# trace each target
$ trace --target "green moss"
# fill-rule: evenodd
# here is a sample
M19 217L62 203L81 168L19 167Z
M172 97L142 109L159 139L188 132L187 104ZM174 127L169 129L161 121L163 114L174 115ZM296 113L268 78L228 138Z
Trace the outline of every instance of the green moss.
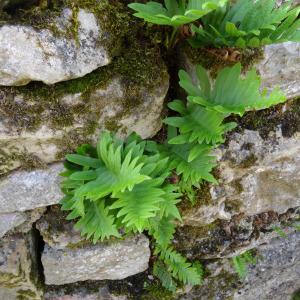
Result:
M294 293L292 296L291 300L300 300L300 290L299 290L295 292Z
M300 131L300 99L294 99L289 101L284 104L280 104L268 109L255 112L249 112L243 116L243 118L235 117L237 118L231 118L238 122L239 125L237 129L239 131L246 129L259 131L262 138L267 138L270 132L275 132L278 128L280 126L282 133L284 137L292 137L295 133Z
M207 69L210 70L210 75L214 78L216 77L219 70L225 67L234 65L235 63L240 62L242 65L243 71L247 71L252 67L254 63L263 58L263 50L259 48L257 49L219 49L203 48L195 49L185 43L183 50L192 64L200 64ZM238 58L233 61L226 59L227 53L230 52L234 52L239 53Z
M242 202L238 200L226 200L225 203L225 211L232 213L239 213L240 211L241 206L242 208Z
M33 291L29 290L19 290L17 293L17 300L26 300L39 299L38 295Z
M21 170L32 170L38 168L45 168L45 163L38 157L32 153L28 153L26 150L22 150L15 148L17 147L7 145L7 143L0 143L0 177L5 176L6 173L13 168L15 164L20 165Z
M247 158L242 161L239 165L240 168L249 168L253 166L253 164L254 166L257 160L257 158L252 152Z
M48 5L24 7L24 9L18 9L10 10L9 13L1 11L1 24L12 24L29 25L39 30L44 29L49 29L57 36L61 36L73 39L79 44L78 35L79 22L78 21L78 15L79 9L84 9L90 12L94 13L100 25L103 34L98 42L105 46L112 57L120 51L123 37L129 32L130 28L129 24L130 16L127 12L127 7L119 1L115 0L103 0L99 1L89 0L51 0ZM72 11L72 15L70 25L66 30L62 30L56 26L56 19L61 13L63 8L70 8Z
M141 300L151 300L155 299L166 300L171 300L176 299L175 295L174 294L163 287L160 282L155 281L145 287L145 293L141 296Z

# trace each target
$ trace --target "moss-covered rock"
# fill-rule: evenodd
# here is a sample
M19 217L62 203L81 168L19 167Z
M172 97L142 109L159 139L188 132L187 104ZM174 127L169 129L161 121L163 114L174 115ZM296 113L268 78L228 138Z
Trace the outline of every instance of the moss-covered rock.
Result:
M3 299L42 300L42 294L40 280L40 276L38 272L37 260L36 243L35 239L32 233L26 235L20 234L4 238L1 239L0 246L0 259L1 263L0 268L0 298Z
M106 129L117 132L124 136L130 132L135 131L145 138L152 136L161 128L161 114L163 107L164 99L168 89L168 74L165 66L154 49L149 51L142 45L133 45L134 49L129 47L123 55L115 59L111 65L101 68L82 78L49 86L39 83L32 83L24 87L12 88L4 87L0 89L0 141L1 149L0 158L1 164L0 173L4 173L9 170L26 164L26 162L41 165L63 158L65 154L74 151L80 143L95 141L101 129Z
M87 0L73 1L55 1L44 8L39 5L29 9L20 9L1 16L0 31L0 56L0 85L24 85L31 81L42 81L49 84L81 77L102 66L109 64L111 60L120 50L124 36L128 29L128 16L123 5L117 1L113 4L106 0L93 2Z
M192 77L195 82L197 82L195 71L195 65L200 64L210 71L211 78L215 78L219 70L227 66L231 66L238 62L242 64L244 72L253 67L257 69L262 79L262 86L271 89L277 86L287 95L288 100L300 96L299 81L300 75L298 65L299 67L300 60L299 55L300 43L292 42L280 43L282 44L269 45L261 49L247 49L243 50L239 49L208 49L204 48L198 49L193 49L189 46L186 46L180 49L181 65Z

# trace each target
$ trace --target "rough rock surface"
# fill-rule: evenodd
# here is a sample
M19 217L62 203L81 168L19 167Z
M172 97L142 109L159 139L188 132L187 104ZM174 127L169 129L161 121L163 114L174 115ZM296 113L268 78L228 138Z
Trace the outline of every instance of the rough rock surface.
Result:
M198 227L192 226L185 226L178 229L175 237L174 244L178 250L193 259L212 259L230 257L241 254L246 251L257 247L265 243L269 243L271 239L278 236L278 231L273 228L280 228L285 235L295 231L295 226L300 218L300 208L290 209L285 214L279 214L271 211L252 216L246 216L242 213L234 216L229 221L219 220L205 226Z
M0 299L10 300L21 299L28 299L37 300L42 299L42 294L38 287L39 275L37 269L36 260L37 260L35 247L36 247L33 236L31 233L24 235L20 234L0 239Z
M30 26L18 25L4 25L0 27L0 85L8 85L13 86L20 85L24 85L31 81L42 81L47 84L52 84L57 82L71 79L81 77L102 66L106 65L110 62L111 58L108 52L100 41L104 33L94 14L84 10L80 9L77 16L78 28L77 39L67 37L67 31L69 26L74 26L71 20L73 12L69 9L65 9L55 23L56 23L60 32L59 36L55 35L51 30L47 29L38 30Z
M95 142L101 129L108 129L115 131L124 136L134 130L144 138L154 136L161 126L161 114L165 97L168 89L168 78L165 67L162 67L164 74L159 83L152 87L135 84L130 84L130 88L135 91L135 95L128 95L128 78L117 76L109 77L100 87L96 87L91 91L84 87L82 92L60 93L61 86L52 88L42 87L32 87L33 90L43 89L44 96L32 96L29 89L29 95L24 92L19 94L16 90L12 91L5 89L0 90L0 143L1 147L0 158L0 174L28 163L41 165L61 159L65 154L74 151L79 144L86 142ZM93 78L68 83L62 88L73 91L72 85L81 86L85 84L86 80L99 80L95 73ZM53 88L58 93L57 98L52 99Z
M300 72L299 68L300 60L300 43L290 42L286 42L286 43L270 45L265 47L264 52L264 59L255 66L263 79L263 87L269 88L273 88L278 85L281 88L288 98L292 98L300 96Z
M245 286L234 295L234 299L248 300L257 299L272 299L276 300L287 299L297 290L299 289L300 283L300 231L292 234L287 238L277 238L272 240L269 244L259 247L259 254L262 258L258 262L249 272L245 281Z
M300 96L300 72L298 67L300 63L300 43L292 42L283 43L265 46L264 51L264 58L257 62L254 66L260 73L262 80L262 86L269 88L280 87L289 100L290 99ZM186 53L182 53L182 67L191 75L196 83L195 65Z
M180 296L176 299L184 300L201 299L205 300L212 299L235 299L242 300L265 299L263 300L272 299L278 300L287 299L291 299L291 295L299 289L300 281L299 270L300 272L300 259L299 255L300 239L300 232L295 232L284 238L275 237L269 244L261 245L257 250L258 263L254 266L250 266L245 281L240 281L232 268L232 264L225 261L219 261L208 264L207 267L211 275L205 279L202 285L194 288L183 296Z
M201 206L193 208L185 212L185 224L195 226L207 224L212 222L218 218L228 220L233 215L239 213L244 213L247 215L254 215L269 211L273 211L279 213L284 213L287 209L300 206L300 134L296 133L291 137L283 137L280 129L275 133L271 133L267 139L263 139L260 135L258 131L245 130L244 133L235 133L231 135L228 146L219 148L216 153L219 159L218 167L220 172L219 185L210 187L210 203L206 206ZM205 218L201 217L205 214Z
M14 232L25 232L23 233L30 231L33 223L37 221L43 214L45 212L45 208L39 208L34 210L25 212L15 212L4 214L0 214L0 238L4 236L4 235L13 231Z
M77 229L74 228L75 222L71 221L66 221L67 212L62 212L59 206L51 206L48 210L42 219L41 219L36 223L36 227L39 231L42 236L44 241L52 248L59 249L64 249L68 247L72 247L86 240L85 237L82 237Z
M106 243L99 243L95 245L89 245L62 249L58 249L52 248L46 245L42 254L42 261L45 277L45 283L49 285L60 285L79 281L92 280L100 280L109 279L113 280L122 279L135 274L142 272L148 268L148 262L150 257L149 240L143 235L134 236L128 237L121 241L117 240Z
M0 181L0 209L1 213L8 213L21 212L58 203L62 196L59 185L60 179L58 175L64 167L60 164L56 164L51 166L46 169L31 171L30 172L24 171L18 171L9 175Z
M48 291L44 294L44 299L47 300L126 300L129 298L125 295L116 295L110 292L108 288L105 284L98 284L93 282L93 283L86 287L85 286L73 287L71 291L65 288L60 288L57 290L53 289Z

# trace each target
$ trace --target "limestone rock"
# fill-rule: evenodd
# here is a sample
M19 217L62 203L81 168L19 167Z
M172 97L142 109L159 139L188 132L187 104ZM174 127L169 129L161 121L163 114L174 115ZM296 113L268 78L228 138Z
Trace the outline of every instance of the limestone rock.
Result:
M248 250L258 247L263 244L269 243L271 239L279 236L278 232L273 228L281 228L283 232L287 235L295 231L293 224L297 224L300 216L300 208L295 209L289 209L285 214L279 214L271 211L252 216L245 216L245 214L240 214L236 215L229 220L218 220L213 223L203 226L198 227L192 226L185 226L178 229L174 240L174 244L179 251L185 255L193 259L212 259L236 256Z
M164 99L168 90L168 76L165 65L160 66L154 66L150 60L148 65L144 65L137 60L136 64L143 70L137 69L134 76L143 76L154 68L159 68L159 72L155 72L157 77L150 77L147 84L142 82L139 78L133 78L127 75L122 76L121 71L113 66L108 69L101 69L83 78L59 84L49 87L39 84L34 84L24 87L11 89L7 88L0 88L0 174L4 173L21 166L27 168L27 164L33 168L62 159L66 153L72 153L81 143L88 143L96 141L101 130L107 129L124 136L134 130L144 138L154 136L160 128L162 123L161 113L163 108ZM125 64L123 57L121 62L116 59L116 64ZM130 68L135 68L129 60Z
M25 211L58 203L62 197L59 185L60 179L58 174L62 171L63 167L61 164L55 164L45 169L28 172L24 171L18 171L11 174L0 181L0 212L5 213L23 212Z
M290 208L294 208L300 206L300 154L300 136L299 132L290 137L283 136L280 129L275 133L270 133L267 139L263 139L257 131L246 130L242 133L234 133L230 136L228 146L219 148L216 152L218 159L219 177L219 185L210 186L210 203L207 205L202 205L191 208L184 213L185 224L193 226L201 226L212 222L218 219L228 220L235 214L243 213L250 216L270 211L280 213L284 213Z
M105 284L106 283L99 283L93 282L86 285L81 283L80 286L73 286L70 292L70 288L58 287L56 288L52 286L50 290L46 291L44 295L44 300L103 300L126 300L129 298L125 295L117 295L113 294Z
M4 214L0 214L0 237L2 237L6 234L8 233L9 234L13 232L21 232L25 233L31 230L33 222L34 223L35 222L42 216L46 209L44 208L39 208L31 211L21 212L15 212Z
M265 46L263 51L264 55L263 59L257 62L253 67L257 69L261 76L262 80L262 87L270 88L272 89L277 86L280 87L289 100L290 99L300 96L300 72L298 67L300 63L300 43L294 42L286 42L284 43L276 44ZM181 54L182 66L192 77L195 82L197 82L195 70L196 65L184 49Z
M299 289L300 283L300 232L296 232L288 236L288 238L274 238L269 244L259 247L259 255L261 258L255 266L249 271L245 281L245 286L236 293L235 294L233 299L241 299L245 300L260 299L275 299L273 300L289 299L296 290Z
M17 212L16 213L0 214L0 236L1 238L9 231L25 222L27 218L26 217L25 213L21 213Z
M241 281L233 270L231 262L224 260L220 260L208 263L206 267L210 271L209 276L205 278L203 284L192 289L176 299L185 300L204 299L202 300L215 299L234 299L238 300L269 299L279 300L284 299L290 299L294 292L299 288L300 280L299 272L300 270L300 259L299 255L300 239L300 232L295 232L290 234L287 238L274 238L268 244L262 245L257 249L257 256L258 261L256 265L249 267L247 276L245 280Z
M66 221L67 212L62 212L59 206L53 206L48 209L47 214L36 223L36 227L39 231L42 236L44 241L52 248L59 249L63 249L69 247L73 247L82 242L85 241L85 237L81 236L79 231L74 228L75 222L71 221Z
M300 79L300 72L299 68L300 62L300 43L290 42L285 43L270 45L266 46L264 50L264 59L255 65L262 78L262 83L263 87L270 89L278 86L281 88L288 98L294 98L300 96Z
M148 261L150 257L149 240L143 235L126 237L124 240L118 240L92 245L87 244L86 246L61 249L52 248L46 245L42 254L42 261L45 277L45 281L47 285L60 285L79 281L92 280L100 280L109 279L113 280L122 279L135 274L142 272L148 268Z
M0 85L13 86L20 85L24 85L31 81L42 81L47 84L51 84L83 76L102 66L109 64L111 57L104 45L100 42L105 34L93 13L80 9L77 16L78 28L77 39L67 37L67 32L68 28L75 25L71 21L73 12L69 9L65 9L60 17L55 22L59 27L60 34L58 36L49 29L38 30L30 26L22 25L4 25L0 27Z
M296 133L293 137L289 138L283 137L280 130L275 133L266 140L262 139L258 132L245 130L244 134L234 133L230 139L228 148L220 149L220 161L219 166L220 170L221 182L220 186L213 187L212 197L214 202L231 202L235 201L240 206L237 212L243 212L248 215L253 215L269 211L284 213L287 209L300 206L300 134Z
M35 241L32 234L22 235L18 235L2 238L0 242L0 299L6 299L10 300L21 299L29 299L38 300L42 299L42 294L37 285L40 278L37 270L36 259Z

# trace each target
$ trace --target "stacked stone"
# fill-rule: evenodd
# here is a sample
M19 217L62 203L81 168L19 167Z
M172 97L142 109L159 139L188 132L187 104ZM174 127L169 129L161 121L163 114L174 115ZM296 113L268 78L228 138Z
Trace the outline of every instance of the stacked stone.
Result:
M62 196L59 186L63 155L82 142L95 142L101 129L114 129L123 137L134 130L144 138L153 137L161 127L163 105L169 86L168 75L164 63L160 67L159 80L150 77L151 89L146 85L131 82L113 67L119 56L107 46L115 38L113 32L106 32L94 12L81 9L77 12L78 31L76 36L69 36L69 29L74 13L65 7L55 21L58 27L54 31L49 28L40 29L24 24L0 24L0 238L0 299L127 299L126 295L112 295L103 280L120 280L147 270L150 257L149 239L143 235L133 235L121 240L114 240L94 245L87 241L75 230L72 222L67 222L57 206ZM288 237L279 239L271 229L285 221L293 222L300 216L300 102L294 99L300 96L300 43L284 43L265 47L263 58L255 64L266 88L280 87L291 100L274 110L246 115L238 130L228 137L228 143L217 150L220 186L208 186L202 204L183 211L184 226L178 230L174 242L175 247L192 258L211 259L232 257L249 249L258 248L264 260L251 269L244 285L230 290L224 280L225 271L232 277L232 268L223 262L207 264L211 274L202 287L182 292L178 299L222 299L227 295L239 299L284 299L292 294L300 286L300 265L299 249L300 235L290 226L286 231ZM186 52L180 52L183 65L195 79L195 65ZM85 286L85 281L98 281L93 292ZM88 76L93 76L88 88L78 89L78 85L86 82ZM128 97L128 86L136 92ZM74 286L72 293L63 285ZM59 123L54 116L59 108ZM30 163L31 170L27 170L25 163ZM257 274L263 277L258 283ZM159 62L152 60L153 67ZM138 57L141 63L145 57ZM276 274L276 280L269 275Z

